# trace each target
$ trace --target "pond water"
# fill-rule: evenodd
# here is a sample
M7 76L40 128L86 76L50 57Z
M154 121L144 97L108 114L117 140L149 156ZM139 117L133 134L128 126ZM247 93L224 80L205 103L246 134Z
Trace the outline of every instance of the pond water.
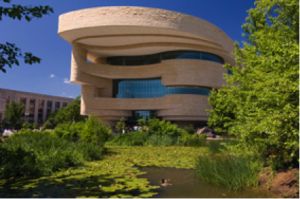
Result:
M169 179L172 186L162 187L162 185L160 189L155 189L154 191L159 193L153 197L158 198L275 198L277 196L262 188L240 190L236 192L220 186L216 186L209 183L198 180L195 175L194 170L190 169L163 168L157 167L139 167L140 170L148 173L138 176L141 178L147 178L151 185L160 186L159 182L162 178Z

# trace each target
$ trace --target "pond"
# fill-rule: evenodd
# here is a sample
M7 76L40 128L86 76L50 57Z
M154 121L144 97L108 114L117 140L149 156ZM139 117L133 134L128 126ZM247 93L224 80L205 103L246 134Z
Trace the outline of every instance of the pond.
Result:
M181 169L171 168L149 167L139 167L140 170L148 173L146 174L140 175L139 178L147 178L151 185L160 186L159 182L162 178L169 179L172 186L162 187L159 189L155 189L155 192L159 193L153 197L158 198L276 198L276 196L268 191L262 188L240 190L236 192L228 189L224 187L216 186L212 184L198 180L196 177L193 169Z

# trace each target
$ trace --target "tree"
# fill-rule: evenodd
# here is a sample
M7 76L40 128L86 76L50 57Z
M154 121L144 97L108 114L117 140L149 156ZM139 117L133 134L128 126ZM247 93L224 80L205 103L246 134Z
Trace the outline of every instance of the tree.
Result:
M75 122L84 121L87 117L80 114L80 105L81 103L80 96L78 96L68 105L66 107L62 108L59 109L54 118L54 122L57 124L66 123L71 123Z
M261 0L254 3L256 7L248 11L249 15L246 19L246 23L242 27L246 33L242 35L247 39L242 50L236 42L235 49L236 67L226 64L225 68L233 71L233 75L224 75L228 84L218 90L213 90L208 100L214 109L209 111L209 125L215 126L215 130L220 132L225 131L238 137L240 141L235 150L249 150L260 154L267 158L273 169L277 169L293 162L298 164L299 156L299 17L299 0Z
M14 128L17 124L17 123L21 122L21 119L24 114L25 110L25 107L23 103L21 102L17 103L13 100L8 104L6 105L4 115L6 120L8 120L13 127Z
M22 58L24 59L24 63L27 64L40 63L41 59L33 55L32 53L28 52L22 53L20 48L18 48L15 44L7 42L4 44L0 44L0 70L5 73L6 71L4 68L6 65L11 68L13 64L18 65L19 65L18 57ZM51 7L47 6L24 6L13 4L12 3L12 7L4 7L0 6L0 21L2 20L2 16L6 16L13 19L16 19L20 20L24 17L28 22L32 20L34 18L40 18L44 15L51 13L49 12L53 13L53 9ZM11 0L3 0L3 2L8 3L12 2L11 1Z

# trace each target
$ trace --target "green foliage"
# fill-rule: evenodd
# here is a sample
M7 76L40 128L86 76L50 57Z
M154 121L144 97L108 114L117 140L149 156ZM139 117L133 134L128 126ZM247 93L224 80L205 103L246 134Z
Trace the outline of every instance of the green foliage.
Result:
M236 140L226 139L222 139L224 140L210 140L208 143L208 147L210 152L214 153L218 153L223 151L227 151L227 147L234 146L236 145L238 141Z
M236 190L243 188L250 187L258 187L258 174L260 170L260 163L251 156L241 155L226 155L218 156L220 155L215 156L207 155L200 155L196 160L196 176L201 180L213 183L213 184L225 186L231 189Z
M149 136L148 135L148 134L138 131L136 132L132 132L124 134L119 134L118 136L112 137L107 143L106 141L106 145L119 146L141 146L146 145L147 140Z
M62 138L70 141L74 141L74 142L79 140L80 138L80 133L83 129L84 127L84 123L82 122L76 122L78 123L67 124L69 123L62 124L58 124L54 130L55 134L60 138Z
M189 146L194 147L199 146L197 147L202 147L206 146L206 135L200 135L200 136L197 134L196 133L192 135L193 134L188 134L187 132L183 134L182 133L182 137L181 135L178 140L178 144L182 146Z
M168 146L175 145L175 144L177 140L176 138L166 134L162 135L154 134L149 137L148 144L152 146Z
M22 129L26 129L24 130L31 129L37 129L37 127L34 123L32 124L26 122L22 124Z
M51 129L55 127L54 126L50 121L49 118L43 125L41 129L41 131L43 131L47 129Z
M20 177L24 176L31 177L36 177L49 174L60 169L66 168L83 164L84 160L100 160L104 148L84 142L78 143L74 143L57 137L50 132L36 132L28 130L24 130L20 133L14 134L4 142L0 143L0 174L1 178Z
M18 124L16 123L21 123L21 119L24 114L25 110L25 107L23 103L22 102L16 103L13 99L10 103L5 106L5 110L4 114L5 118L9 121L12 126L14 127Z
M118 121L116 126L115 129L117 133L122 133L122 130L125 130L126 132L127 128L125 122L125 120L123 116L120 121Z
M82 140L95 145L101 146L105 145L104 144L108 139L111 132L110 127L103 124L102 124L101 120L98 119L92 114L85 123L83 128L80 133L80 136Z
M86 116L80 115L80 107L81 101L80 96L78 96L69 104L66 107L58 109L58 112L55 114L54 119L55 124L70 123L78 122L83 121L88 117Z
M235 44L236 48L234 53L236 60L236 66L225 65L226 68L233 71L233 75L225 75L227 80L227 85L217 91L213 90L210 95L209 102L214 109L209 110L209 125L214 126L216 131L221 132L227 132L238 137L240 141L239 145L230 148L237 150L249 150L267 157L274 170L292 162L298 163L299 155L299 0L260 0L255 3L256 7L248 11L249 15L246 19L246 23L242 26L245 32L244 36L247 40L241 49L238 43Z
M23 55L20 48L16 47L16 45L12 43L7 42L4 44L0 44L0 70L5 73L6 71L4 68L6 65L11 68L13 64L19 65L18 57L22 57L24 59L24 63L27 64L40 63L41 59L37 57L32 55L33 54L29 52L25 52ZM24 6L13 4L12 7L4 7L0 6L0 20L1 22L2 18L3 15L13 19L16 19L21 20L23 16L27 21L31 21L34 18L40 18L44 15L46 14L53 13L53 9L51 7L47 6ZM10 0L2 0L5 2L10 4Z
M192 134L196 133L196 131L191 123L190 125L184 128L184 130L190 134Z
M154 134L163 135L177 136L179 135L179 131L177 125L175 124L171 124L171 122L169 121L163 121L165 120L160 121L160 120L156 118L151 118L153 119L149 119L148 122L149 133L150 135Z

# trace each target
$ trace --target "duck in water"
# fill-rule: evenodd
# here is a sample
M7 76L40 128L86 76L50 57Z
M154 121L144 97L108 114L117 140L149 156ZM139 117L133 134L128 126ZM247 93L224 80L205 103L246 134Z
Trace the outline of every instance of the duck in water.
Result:
M162 187L163 186L170 186L173 185L169 183L170 181L170 179L162 179L160 182Z

